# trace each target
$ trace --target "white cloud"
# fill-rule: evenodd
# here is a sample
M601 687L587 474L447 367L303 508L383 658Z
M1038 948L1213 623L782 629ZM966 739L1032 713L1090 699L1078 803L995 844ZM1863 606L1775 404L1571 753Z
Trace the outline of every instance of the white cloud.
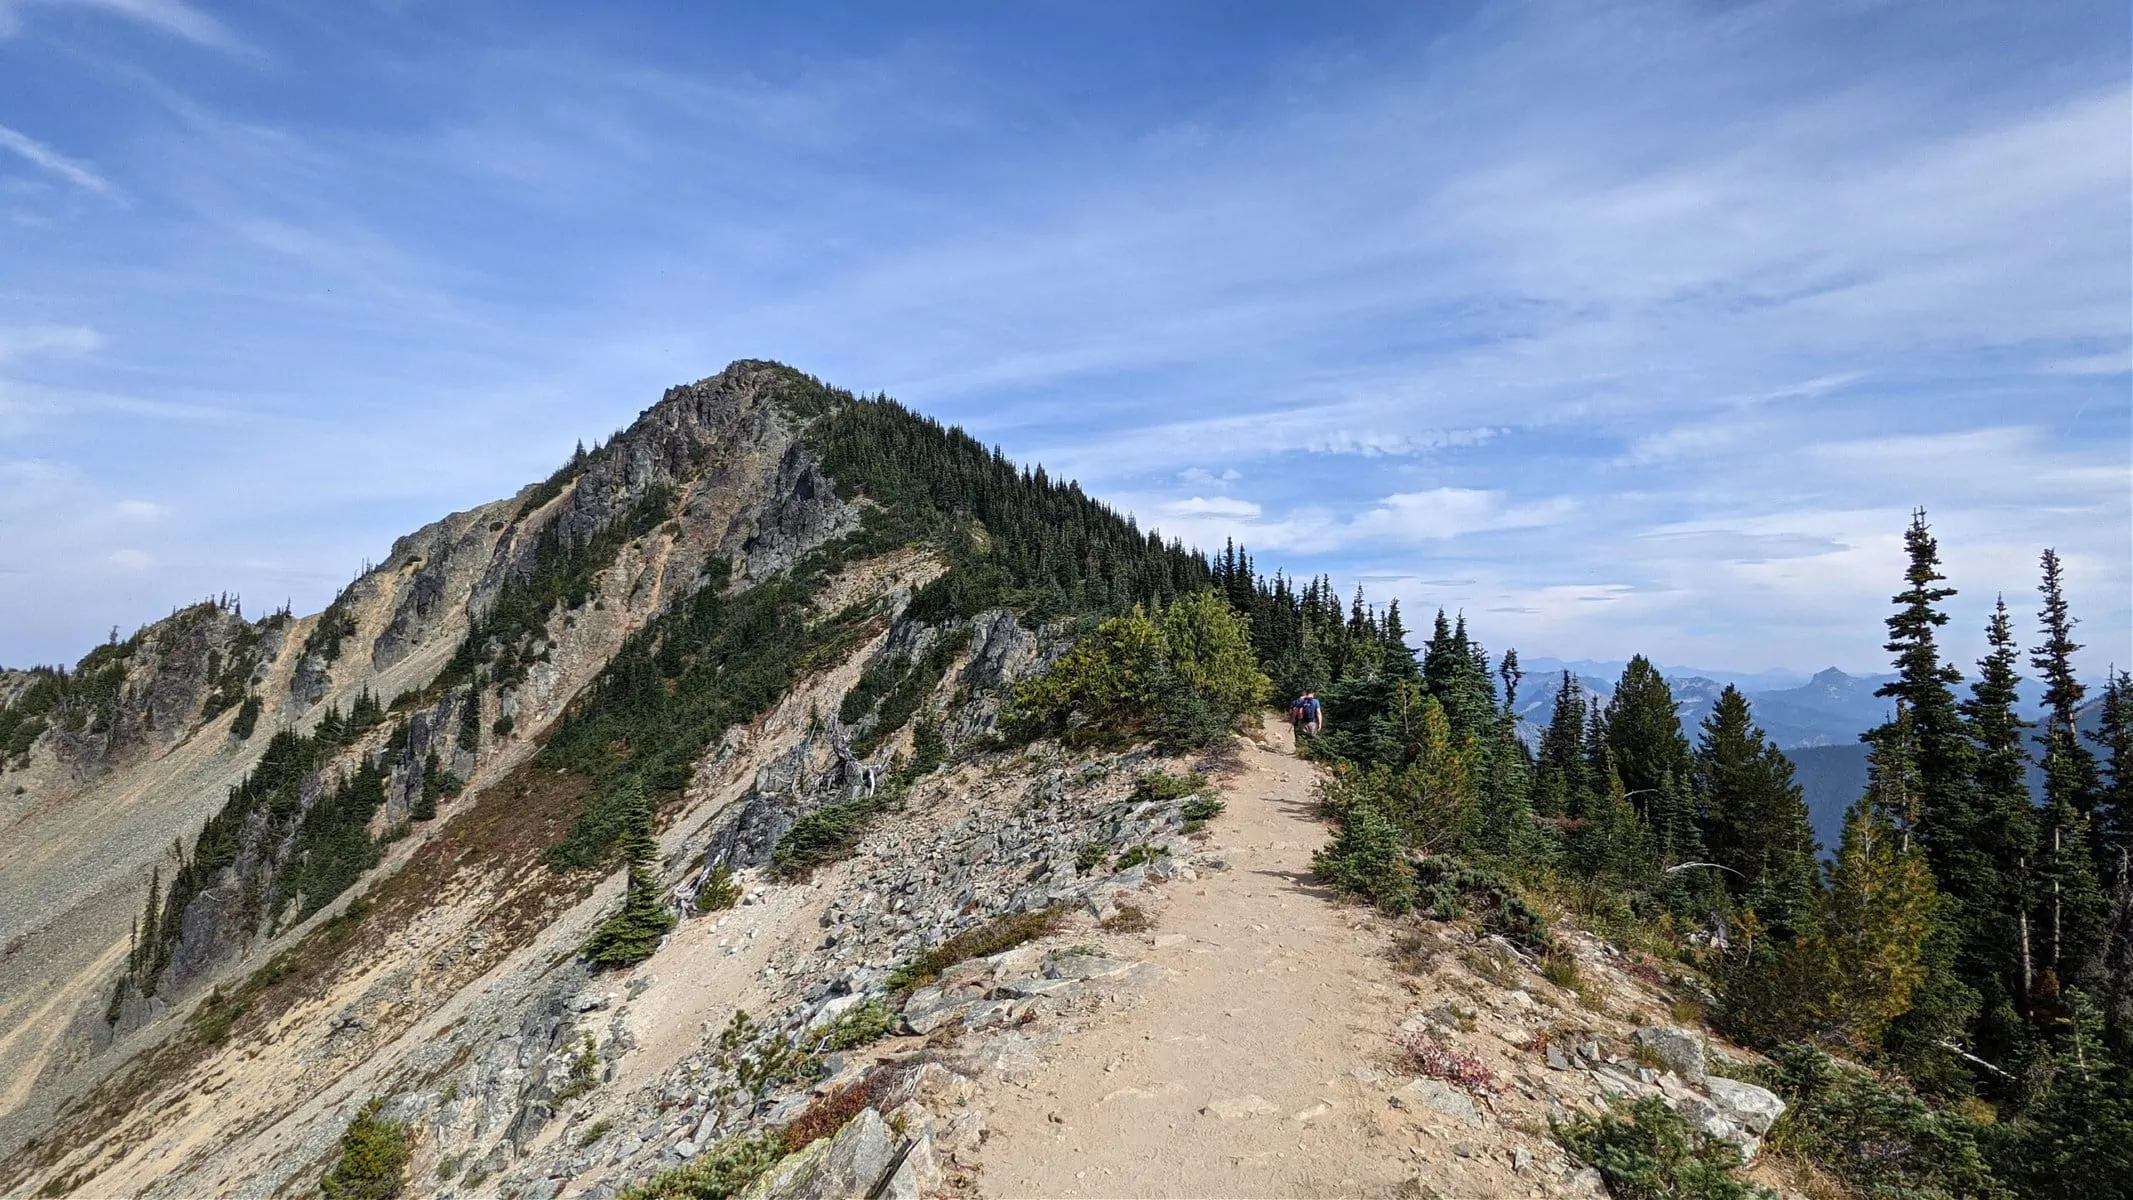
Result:
M1509 504L1503 491L1439 486L1429 490L1391 495L1347 525L1348 541L1383 540L1413 545L1491 531L1542 526L1557 522L1576 508L1574 501L1563 499L1524 505Z
M1258 502L1230 497L1191 497L1182 499L1126 501L1127 507L1163 533L1204 549L1216 548L1229 538L1258 551L1290 551L1316 554L1363 546L1416 547L1441 543L1479 533L1542 526L1562 519L1576 508L1572 501L1559 499L1530 504L1511 504L1502 491L1442 487L1421 491L1388 495L1349 516L1323 506L1301 506L1270 520Z
M76 326L35 325L20 327L0 327L0 365L35 354L84 355L94 352L104 344L104 339L92 329Z
M0 147L10 151L26 161L83 189L102 196L115 197L119 194L112 185L92 168L66 157L57 151L19 131L0 124Z
M1220 489L1241 479L1241 473L1234 468L1227 468L1218 474L1201 467L1192 467L1179 472L1177 477L1179 481L1191 486L1215 489Z
M33 6L97 10L129 19L165 34L209 48L240 54L255 54L256 50L240 39L219 19L180 0L0 0L0 37L19 32L22 12Z
M134 573L143 572L154 568L157 562L151 555L141 550L130 548L122 548L113 551L105 558L108 565L120 571Z
M129 521L140 522L151 522L160 520L169 514L167 507L152 501L134 499L121 501L114 505L114 512L120 517Z

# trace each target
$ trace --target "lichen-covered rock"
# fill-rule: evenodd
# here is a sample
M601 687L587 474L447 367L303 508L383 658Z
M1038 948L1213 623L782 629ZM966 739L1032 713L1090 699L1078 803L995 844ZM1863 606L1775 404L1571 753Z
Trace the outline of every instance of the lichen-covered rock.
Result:
M1710 1077L1702 1084L1712 1102L1731 1121L1751 1133L1758 1135L1766 1133L1785 1110L1786 1104L1772 1092L1756 1085L1720 1077Z
M1704 1045L1700 1037L1686 1029L1651 1026L1637 1029L1632 1036L1635 1043L1657 1055L1687 1081L1700 1085L1707 1077L1707 1065Z

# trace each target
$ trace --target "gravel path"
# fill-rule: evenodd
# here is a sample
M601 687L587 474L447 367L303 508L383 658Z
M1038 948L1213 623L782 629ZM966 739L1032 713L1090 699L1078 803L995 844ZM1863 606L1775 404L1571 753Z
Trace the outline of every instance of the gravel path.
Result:
M1315 768L1288 755L1288 729L1270 720L1266 742L1242 753L1243 768L1222 781L1228 810L1213 822L1211 847L1227 852L1231 868L1171 884L1146 958L1170 974L1144 1001L1064 1041L1027 1088L1003 1088L992 1098L980 1185L987 1194L1007 1196L1226 1196L1387 1195L1411 1175L1397 1125L1384 1120L1385 1097L1363 1064L1386 1059L1403 1008L1401 988L1384 955L1385 936L1358 910L1339 906L1310 880L1311 855L1326 836L1311 807Z

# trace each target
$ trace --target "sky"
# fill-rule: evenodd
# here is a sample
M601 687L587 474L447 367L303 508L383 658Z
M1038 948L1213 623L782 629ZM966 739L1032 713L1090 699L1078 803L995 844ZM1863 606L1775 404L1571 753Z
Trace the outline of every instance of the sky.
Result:
M2061 552L2090 676L2133 656L2133 72L2125 3L1926 3L778 4L0 0L0 663L60 661L208 594L313 612L399 534L534 481L680 384L741 358L776 358L855 391L887 393L1083 484L1163 532L1209 548L1236 537L1269 569L1322 573L1414 612L1461 610L1484 643L1538 655L1759 669L1876 671L1909 512L1926 508L1952 576L1950 652L1974 660L1996 591L2032 630L2039 551Z

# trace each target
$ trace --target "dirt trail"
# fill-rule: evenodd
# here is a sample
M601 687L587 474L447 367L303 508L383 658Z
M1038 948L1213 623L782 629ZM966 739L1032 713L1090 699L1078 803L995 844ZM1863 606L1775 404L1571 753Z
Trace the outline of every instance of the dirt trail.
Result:
M1213 822L1210 848L1226 851L1232 867L1168 885L1151 946L1138 955L1165 968L1170 978L1139 1003L1059 1042L1024 1087L1001 1088L991 1101L980 1186L994 1196L1238 1196L1387 1195L1414 1173L1402 1163L1411 1152L1399 1123L1386 1120L1383 1089L1367 1080L1369 1066L1391 1056L1387 1033L1399 1023L1404 995L1384 953L1385 937L1361 910L1339 906L1311 880L1311 854L1326 838L1311 806L1315 767L1291 756L1287 726L1270 719L1265 741L1242 751L1243 768L1220 781L1228 810Z

